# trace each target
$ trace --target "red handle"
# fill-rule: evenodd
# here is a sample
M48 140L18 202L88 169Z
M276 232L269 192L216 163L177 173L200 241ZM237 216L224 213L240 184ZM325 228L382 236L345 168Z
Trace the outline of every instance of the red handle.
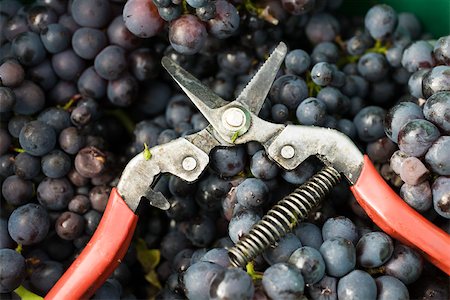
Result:
M97 229L91 239L82 252L45 297L46 300L53 299L85 299L90 298L112 273L119 264L126 253L132 238L138 218L134 213L127 205L118 193L116 188L113 188L110 195L106 209Z
M365 155L363 168L359 178L356 183L351 189L356 199L372 220L384 231L391 236L406 244L416 248L432 263L450 276L450 236L445 232L434 225L403 201L389 186L379 174L368 157Z

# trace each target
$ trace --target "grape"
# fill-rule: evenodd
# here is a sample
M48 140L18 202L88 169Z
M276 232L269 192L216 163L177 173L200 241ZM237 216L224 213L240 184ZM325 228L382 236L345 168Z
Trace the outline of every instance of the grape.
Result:
M58 262L49 260L43 262L39 265L37 267L33 272L30 277L30 282L33 287L37 290L40 295L44 295L48 293L49 290L53 287L57 280L61 277L64 272L63 265Z
M219 39L224 39L231 36L236 32L239 27L239 20L240 20L238 12L235 6L227 1L223 0L216 0L215 3L215 16L211 19L207 21L208 30L211 35Z
M426 74L427 74L429 70L427 69L420 69L412 74L409 79L408 82L408 89L412 96L419 98L423 98L422 86L422 82L425 75Z
M0 249L8 248L9 249L14 249L16 246L16 244L10 236L8 230L8 222L6 219L0 218Z
M11 142L12 142L11 136L9 134L5 129L0 129L0 139L2 142L2 144L0 146L0 155L7 153L12 144Z
M276 79L272 86L269 94L271 100L275 103L279 103L283 104L288 107L289 110L295 110L302 101L308 97L308 89L305 81L301 78L295 75L283 75Z
M302 296L304 291L305 285L301 272L296 268L289 264L285 263L277 263L267 268L264 272L262 280L262 285L266 293L270 298L275 299L280 298L288 300L289 299L298 299Z
M432 45L425 41L417 41L409 46L404 50L402 60L401 62L403 67L409 72L414 72L420 69L426 69L430 68L434 66L434 59L432 55L432 51L433 49Z
M252 210L242 210L233 215L229 223L228 228L229 235L231 239L234 243L237 243L241 237L248 233L254 224L256 224L261 218L257 213Z
M56 143L56 135L54 129L48 125L40 121L35 120L25 124L20 131L19 140L21 147L31 155L40 156L44 155L53 149Z
M405 284L410 284L416 281L419 277L422 271L423 267L423 259L416 251L409 247L401 244L399 244L394 247L394 251L392 256L390 260L384 265L386 274L393 276L401 280Z
M43 90L37 85L31 81L25 80L21 85L13 89L15 96L15 104L13 108L14 112L19 114L30 115L34 114L44 108L46 100Z
M370 8L367 12L365 16L364 23L366 28L374 39L383 39L387 37L393 33L398 21L398 17L396 13L392 7L388 5L384 4L379 4Z
M77 84L78 89L81 95L88 97L93 97L91 98L99 99L105 96L106 92L107 85L105 80L97 74L94 67L90 67L85 69L78 79Z
M226 269L222 272L218 273L213 279L210 286L209 295L209 299L252 299L254 292L254 287L253 282L250 276L244 271L235 267L230 269Z
M440 134L438 129L435 125L430 122L426 120L418 119L408 121L405 125L404 124L401 128L398 135L398 144L401 151L410 156L420 157L424 155L435 141L439 138Z
M295 185L299 185L304 183L305 182L317 172L317 170L316 166L313 161L308 160L304 160L299 166L294 169L289 171L285 171L283 170L282 174L282 178L287 182Z
M77 154L80 149L85 146L86 141L85 136L80 133L76 127L65 127L67 128L63 129L59 135L59 144L62 150L69 154Z
M47 235L50 226L50 222L48 214L44 207L33 203L26 204L15 209L9 218L8 223L8 230L12 239L19 244L26 245L32 245L41 242Z
M408 12L403 12L398 14L398 26L407 30L411 37L414 40L419 38L422 32L422 27L420 22L417 17L413 14Z
M22 66L15 59L9 59L4 62L0 64L0 83L4 86L8 87L12 87L19 86L23 81L25 77L25 72ZM3 99L2 99L0 112L1 111L3 112L4 108Z
M338 292L338 298L343 300L350 299L377 299L377 286L374 279L366 272L361 270L355 270L340 279L338 283L337 294Z
M441 216L445 218L450 219L450 192L449 194L450 188L450 182L449 178L441 176L437 178L434 182L432 186L433 204L435 211Z
M425 160L434 172L440 175L450 175L450 159L449 155L450 155L448 150L450 145L450 136L442 136L436 140L432 145L427 152L425 156Z
M225 148L217 148L212 151L211 156L211 166L214 170L220 174L225 177L230 177L236 175L244 169L245 163L245 148L237 146L239 147Z
M264 251L262 255L267 262L272 265L283 262L287 262L294 251L302 247L302 245L298 237L292 233L288 233L278 241L276 246L272 246Z
M263 205L268 199L268 195L269 189L261 179L253 178L247 178L241 183L236 187L236 198L238 202L245 207L252 208L250 207L255 207Z
M412 185L416 185L421 183L427 179L429 175L429 171L426 167L421 161L421 160L415 157L407 157L403 162L400 169L400 176L405 183Z
M416 119L423 119L424 115L421 108L417 104L410 102L400 102L400 103L391 108L386 115L384 122L386 136L387 135L393 142L398 143L398 133L401 127L411 120Z
M182 12L182 9L180 5L170 5L166 7L158 7L158 12L161 18L168 22L177 20L179 19ZM196 16L190 15L186 15L186 17L194 17Z
M319 227L318 227L314 224L306 222L301 222L295 229L295 233L297 237L299 237L300 240L303 246L308 246L314 248L318 250L323 242L322 233Z
M416 185L411 185L406 183L402 185L400 191L400 195L404 200L409 205L415 209L420 212L425 212L431 207L432 203L432 194L430 186L428 181L423 182Z
M0 267L0 293L8 293L16 289L22 282L25 278L26 274L26 267L25 260L21 254L11 249L0 249L0 260L2 263Z
M212 243L216 234L216 230L214 222L211 218L203 215L199 215L191 219L188 225L186 232L186 236L193 245L199 247L206 247Z
M155 78L158 74L159 70L159 64L155 54L147 48L139 48L134 51L130 53L129 57L130 63L130 68L133 75L137 80L142 81L149 79Z
M446 65L450 65L450 35L446 35L448 36L441 37L438 39L434 46L433 52L435 60L439 63L442 64Z
M230 49L232 50L227 50L219 54L217 58L218 65L226 72L231 74L240 75L246 74L251 66L251 62L250 57L248 52L241 49Z
M426 72L423 76L422 85L422 89L423 95L427 98L438 92L443 91L450 91L450 66L437 66Z
M357 34L349 39L347 42L346 51L351 55L362 55L367 51L373 43L373 41L368 33L361 33L361 34ZM391 48L390 48L386 54L386 59L390 50L395 47L395 46Z
M36 5L32 7L27 11L28 26L31 30L35 32L39 33L46 29L48 25L56 23L57 19L57 15L55 11L47 6L40 5Z
M61 210L67 208L67 206L74 194L73 188L69 181L65 178L53 179L48 177L43 179L37 188L37 198L40 204L46 208L52 210Z
M159 15L157 8L151 0L130 0L126 2L123 11L123 19L128 30L137 36L143 38L148 38L153 36L157 34L163 27L163 21Z
M11 49L17 59L22 65L29 66L34 66L38 64L44 60L46 55L45 49L38 34L30 31L26 31L17 35L12 42Z
M197 16L200 20L205 22L215 17L216 9L215 3L212 1L207 2L204 6L198 8L197 7L195 11Z
M407 288L401 281L394 277L389 275L385 275L377 278L375 280L377 287L378 294L377 295L377 299L384 300L396 299L403 300L410 299L409 293Z
M334 16L327 13L317 13L313 14L306 25L305 31L306 35L311 43L316 44L323 42L333 41L340 32L341 28L339 23Z
M2 194L6 202L12 205L16 206L23 205L27 203L32 199L34 192L34 187L32 182L21 178L16 175L13 175L6 178L2 184Z
M95 70L99 76L107 80L113 80L117 79L126 68L126 60L125 53L124 49L119 46L114 45L110 45L105 48L95 57L94 66Z
M107 46L107 38L104 32L98 29L85 27L82 27L75 31L72 37L72 43L73 51L80 57L87 60L94 59L101 50Z
M195 197L196 202L198 203L201 208L207 211L214 211L218 210L221 205L222 200L225 198L231 187L231 184L227 181L215 175L210 174L199 183L197 191Z
M354 223L349 219L345 217L338 217L334 218L330 218L323 224L322 231L322 236L324 241L333 238L337 237L341 237L346 239L350 241L355 245L358 240L358 234L357 229Z
M365 54L359 59L358 64L358 71L364 79L369 80L367 81L374 82L379 81L384 78L387 74L389 70L388 64L384 55L377 53L370 52Z
M92 235L95 231L96 230L99 223L100 223L101 217L102 217L100 213L92 209L90 210L82 216L85 220L85 233L89 235Z
M108 279L103 284L95 293L92 299L120 299L121 297L122 291L122 287L118 281L114 279Z
M58 78L53 68L50 60L47 59L38 65L29 69L28 71L29 77L33 82L38 84L44 91L48 91L52 89L58 82Z
M86 27L102 28L107 24L110 19L111 13L111 8L109 0L74 0L71 5L71 11L73 18L78 25Z
M311 63L311 61L310 57L308 53L301 49L296 49L291 51L286 55L285 60L285 65L287 69L292 71L296 74L299 75L304 73L309 67Z
M319 126L324 125L325 121L326 111L326 104L322 100L315 98L310 97L301 102L296 111L296 115L299 122L303 125L312 125Z
M187 182L176 176L170 176L168 187L172 195L176 196L183 197L186 195L190 195L196 191L197 190L197 186L198 185Z
M324 242L320 247L320 253L321 253L326 266L326 273L331 276L340 277L350 272L355 268L356 260L356 255L355 248L351 242L345 239L340 237L336 237L324 241Z
M99 175L105 170L106 166L105 167L106 161L106 157L104 153L95 147L91 146L92 147L86 147L80 150L79 151L75 158L74 165L76 169L82 176L86 177L91 178L95 177Z
M288 12L293 15L302 15L314 10L315 0L293 1L295 0L281 0L284 9Z
M383 121L385 117L385 110L380 107L376 106L369 106L360 110L354 118L353 122L354 122L359 138L365 142L369 142L374 141L384 136Z
M327 276L325 275L320 281L314 284L307 286L307 290L311 299L316 300L337 300L337 279L333 277Z
M63 129L64 129L70 126L71 125L70 116L69 112L68 111L61 108L56 107L53 107L42 110L38 116L37 119L52 127L58 135Z
M0 175L4 177L7 177L14 174L14 155L10 154L7 154L0 156Z
M443 130L447 133L450 133L450 121L447 117L450 113L450 91L444 91L442 92L438 92L430 96L425 103L423 107L423 113L426 119L428 120Z
M258 150L252 157L250 163L250 168L251 172L255 177L263 180L267 180L275 178L278 173L278 166L271 160L269 158L267 154L264 150Z
M133 33L129 31L125 25L124 21L122 16L117 16L109 25L107 29L107 36L110 44L115 44L127 50L133 50L141 44L142 40L134 35Z
M314 284L318 282L322 279L325 274L325 262L322 256L319 251L314 248L306 246L304 246L294 251L290 257L288 262L293 265L300 270L306 284Z
M389 260L392 255L394 248L393 241L389 236L382 232L370 232L363 235L356 244L357 262L360 266L367 268L372 268L380 266Z
M209 299L211 286L216 277L220 275L224 270L223 266L209 262L202 261L193 264L189 267L183 275L183 279L185 287L185 293L188 299Z
M88 197L80 194L81 195L75 195L70 201L68 205L68 207L69 211L80 214L84 214L85 213L91 208L90 201Z
M349 98L342 94L341 91L336 88L332 87L326 87L321 89L317 95L318 99L323 101L326 105L327 113L332 114L345 114L348 109L350 102Z
M382 137L384 138L379 139L376 141L367 144L366 152L367 154L374 163L385 163L389 161L389 159L396 150L397 148L396 144L393 142L387 137Z
M200 259L200 261L205 261L214 263L222 266L226 268L230 267L230 262L228 254L228 250L224 248L213 248L205 253Z
M138 83L134 77L129 74L124 74L118 78L114 80L109 80L107 87L107 96L111 103L117 106L123 107L130 106L136 99L138 92Z

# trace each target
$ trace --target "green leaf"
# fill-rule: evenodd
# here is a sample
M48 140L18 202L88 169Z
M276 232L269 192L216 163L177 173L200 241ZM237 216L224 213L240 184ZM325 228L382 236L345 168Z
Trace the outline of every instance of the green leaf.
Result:
M143 153L145 160L149 160L152 156L152 155L149 149L147 144L145 142L144 144L144 149Z
M157 249L148 249L146 244L144 240L140 238L141 239L138 239L136 244L137 254L138 261L139 261L143 268L146 273L155 268L159 264L160 260L160 251Z
M146 274L145 278L147 281L148 282L159 289L162 289L161 282L160 284L159 279L155 270L152 270Z
M254 270L254 266L253 262L248 262L246 266L246 270L247 272L253 280L261 280L263 276L263 273Z
M16 252L21 253L22 253L23 247L22 249L22 244L18 244L15 250Z
M37 295L26 289L21 285L14 291L21 299L28 300L43 300L43 298Z

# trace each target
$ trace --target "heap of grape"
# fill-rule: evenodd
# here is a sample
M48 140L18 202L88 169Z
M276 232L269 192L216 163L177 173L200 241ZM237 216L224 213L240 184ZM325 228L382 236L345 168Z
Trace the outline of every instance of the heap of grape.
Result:
M380 172L407 203L449 234L450 223L450 35L434 39L422 31L421 24L413 14L396 12L388 5L375 5L362 18L347 17L336 11L342 1L326 0L238 1L216 0L38 0L28 6L14 0L0 1L0 173L1 191L0 234L0 291L2 299L22 295L25 290L44 296L83 249L97 227L107 203L110 190L115 186L126 163L142 150L203 129L209 124L159 65L163 55L168 56L192 73L224 99L233 101L280 40L288 45L289 51L260 113L260 117L275 123L308 125L335 128L349 136L375 163ZM413 249L394 240L375 226L352 196L345 181L336 187L323 204L292 232L249 264L246 270L231 268L227 252L264 214L270 207L321 168L318 159L308 159L293 171L285 171L271 160L261 145L252 142L242 146L215 149L211 155L210 167L196 183L187 183L172 175L162 176L155 188L168 198L172 206L165 213L143 204L135 237L122 263L95 295L94 299L130 299L155 297L161 299L368 299L449 298L448 278Z

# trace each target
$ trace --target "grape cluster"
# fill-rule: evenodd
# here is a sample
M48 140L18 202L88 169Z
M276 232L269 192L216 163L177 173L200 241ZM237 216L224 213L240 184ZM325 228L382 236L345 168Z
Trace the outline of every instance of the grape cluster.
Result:
M44 297L83 249L98 226L109 196L127 162L143 150L204 129L209 124L160 66L161 57L167 56L192 73L227 102L236 98L278 42L285 41L289 51L258 116L270 122L334 128L346 134L369 156L381 173L406 202L438 226L449 232L449 182L450 35L431 41L414 14L396 12L388 5L375 5L363 18L342 16L337 10L343 1L331 0L278 1L176 0L38 0L26 5L16 0L1 0L0 5L0 288L1 298L23 296L24 289ZM170 203L168 211L160 211L143 203L135 237L122 263L96 293L93 299L269 299L368 299L449 298L447 277L425 260L413 249L394 240L375 226L352 196L346 183L340 183L326 200L289 234L258 257L243 270L231 267L227 251L279 200L320 170L322 163L316 158L308 158L294 170L286 171L273 162L260 144L251 142L244 145L214 149L210 156L210 166L196 183L188 183L173 175L162 175L154 189L163 193Z

